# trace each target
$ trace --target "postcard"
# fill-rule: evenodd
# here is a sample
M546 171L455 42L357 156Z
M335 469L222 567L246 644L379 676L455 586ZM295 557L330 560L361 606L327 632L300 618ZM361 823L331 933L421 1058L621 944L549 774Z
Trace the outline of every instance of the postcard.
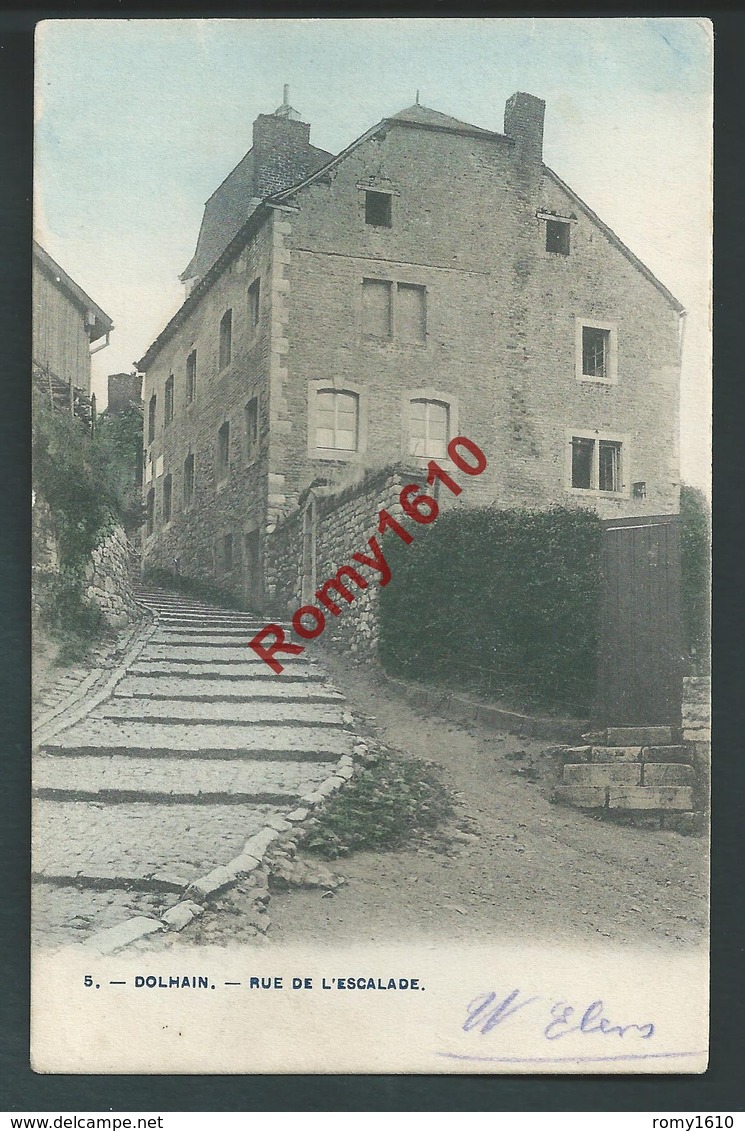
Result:
M37 26L33 363L33 602L32 1067L39 1073L702 1073L708 1064L709 648L712 25L701 17L595 18L45 20Z

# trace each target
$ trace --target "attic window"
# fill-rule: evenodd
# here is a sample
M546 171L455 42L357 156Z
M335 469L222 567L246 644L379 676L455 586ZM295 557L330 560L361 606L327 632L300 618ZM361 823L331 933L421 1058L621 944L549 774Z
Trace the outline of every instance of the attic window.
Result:
M570 223L558 220L546 220L546 251L549 252L568 256L570 252Z
M365 194L365 221L367 225L390 228L392 224L392 197L389 193L367 190Z

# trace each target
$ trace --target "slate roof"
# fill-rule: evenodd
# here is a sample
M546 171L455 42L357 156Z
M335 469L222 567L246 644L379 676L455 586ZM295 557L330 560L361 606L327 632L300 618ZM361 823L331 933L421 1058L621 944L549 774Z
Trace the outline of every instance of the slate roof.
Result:
M225 179L206 202L195 254L180 278L186 280L195 276L204 277L242 227L258 205L260 198L255 196L255 162L252 148ZM309 144L307 151L313 173L330 160L334 155Z
M442 130L461 133L465 133L492 138L506 136L477 126L419 104L415 104L391 116L389 120Z

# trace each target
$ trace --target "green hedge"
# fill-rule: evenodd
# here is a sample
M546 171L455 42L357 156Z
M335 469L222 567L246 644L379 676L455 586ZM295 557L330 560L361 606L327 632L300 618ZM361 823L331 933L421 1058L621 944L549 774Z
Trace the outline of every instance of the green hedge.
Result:
M387 671L506 695L526 706L539 704L572 710L587 710L593 701L596 681L597 621L601 534L599 518L591 511L556 507L546 511L484 508L443 513L432 526L420 527L411 546L406 547L392 535L385 535L385 550L394 578L381 594L380 655Z

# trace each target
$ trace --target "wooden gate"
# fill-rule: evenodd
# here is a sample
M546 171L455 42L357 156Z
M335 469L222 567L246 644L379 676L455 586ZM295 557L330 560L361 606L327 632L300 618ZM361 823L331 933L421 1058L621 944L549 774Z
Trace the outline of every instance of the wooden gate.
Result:
M681 621L680 522L677 515L604 521L603 528L598 680L595 716L601 726L680 725L683 667Z

